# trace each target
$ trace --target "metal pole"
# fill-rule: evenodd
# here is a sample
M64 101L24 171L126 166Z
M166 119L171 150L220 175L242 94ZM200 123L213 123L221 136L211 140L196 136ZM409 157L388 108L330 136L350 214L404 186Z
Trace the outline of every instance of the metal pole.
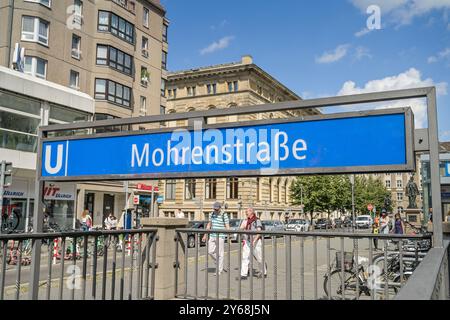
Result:
M155 207L154 202L155 204L154 197L154 187L152 184L151 199L151 211L150 216L153 217L154 217L154 205Z
M443 236L442 223L443 219L442 215L441 192L440 179L439 156L438 127L436 100L436 89L433 87L427 95L427 99L428 131L429 138L430 158L431 188L433 215L433 246L441 248L443 247Z
M355 176L353 173L350 177L351 184L352 190L352 231L354 234L355 230L355 209L354 196L354 192Z
M42 144L41 140L44 136L43 132L39 130L38 139L38 146L36 170L35 191L35 203L33 221L33 233L43 233L43 191L45 183L41 178L42 152ZM32 240L32 258L30 272L30 282L29 300L38 300L39 286L40 262L41 258L41 246L42 240L38 239Z
M4 175L6 168L6 161L4 160L1 161L0 178L0 213L3 214L3 210L4 188L4 181L5 175ZM3 221L0 221L1 224L3 224ZM1 233L1 227L0 229L0 235Z

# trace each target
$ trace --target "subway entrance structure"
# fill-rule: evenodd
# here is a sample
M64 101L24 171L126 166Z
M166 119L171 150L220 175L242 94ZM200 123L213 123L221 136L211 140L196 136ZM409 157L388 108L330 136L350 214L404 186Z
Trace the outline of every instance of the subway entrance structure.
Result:
M123 119L117 119L46 126L39 128L36 179L37 200L35 206L33 229L36 234L43 231L43 192L46 182L57 181L88 181L223 177L231 176L242 177L314 174L333 174L399 172L415 171L415 153L420 152L430 153L433 218L433 246L439 248L444 247L442 231L437 112L435 87L421 88L277 103L226 109L221 109ZM425 98L427 107L428 129L414 129L414 116L410 107L307 116L298 118L260 120L220 124L208 124L208 118L215 117L314 108L322 108L408 99ZM91 133L97 128L113 126L130 126L188 119L189 126L181 128L170 128L103 133ZM41 240L34 240L33 245L30 299L37 299L39 275ZM88 134L78 135L64 135L75 130L87 130Z

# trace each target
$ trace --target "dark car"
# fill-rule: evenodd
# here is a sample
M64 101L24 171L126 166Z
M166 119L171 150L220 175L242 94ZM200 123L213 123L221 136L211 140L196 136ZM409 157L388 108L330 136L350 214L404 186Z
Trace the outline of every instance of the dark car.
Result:
M339 228L343 227L343 220L342 222L341 218L337 218L335 219L334 220L334 224L335 228Z
M322 218L320 219L318 219L315 225L315 229L330 229L332 228L332 224L330 220Z
M188 243L188 247L191 248L195 247L197 241L199 240L196 240L196 235L201 238L200 239L200 244L202 245L206 245L206 242L203 241L203 233L188 233L187 239ZM205 229L207 225L208 221L190 221L188 227L190 229Z
M343 227L352 227L352 218L347 216L346 218L345 216L343 223Z

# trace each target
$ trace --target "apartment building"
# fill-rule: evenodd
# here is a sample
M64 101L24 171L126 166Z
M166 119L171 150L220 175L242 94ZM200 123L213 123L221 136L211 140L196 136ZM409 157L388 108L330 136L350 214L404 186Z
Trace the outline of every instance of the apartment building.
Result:
M248 106L286 101L300 100L301 98L253 62L252 56L243 56L241 61L175 72L169 72L167 86L167 113L175 113L214 109L219 108L236 108ZM159 183L160 194L164 194L164 201L160 208L160 215L169 217L174 215L179 207L190 220L198 220L207 219L213 203L219 201L225 204L228 212L232 218L242 218L245 213L244 209L250 206L254 207L261 219L283 220L288 213L291 217L299 217L300 207L292 205L289 191L294 178L290 177L256 178L245 178L229 177L225 179L213 178L207 179L167 180ZM274 112L255 114L227 116L208 118L208 123L222 123L275 118L284 118L297 116L318 114L319 110L310 109L299 111ZM188 125L186 120L169 122L164 125L171 127L182 127Z
M169 20L165 17L166 12L158 0L0 0L0 65L18 70L35 77L67 87L88 95L95 99L95 112L89 119L98 120L116 118L133 117L159 114L166 107L165 86L167 75L168 32ZM78 214L88 206L94 216L94 222L99 225L106 210L112 211L119 215L125 204L124 187L109 183L78 185L77 196L77 210ZM14 52L17 46L24 49L24 56L18 59L21 55ZM119 128L102 128L97 131L111 131ZM143 129L151 127L150 125L143 125L133 129Z

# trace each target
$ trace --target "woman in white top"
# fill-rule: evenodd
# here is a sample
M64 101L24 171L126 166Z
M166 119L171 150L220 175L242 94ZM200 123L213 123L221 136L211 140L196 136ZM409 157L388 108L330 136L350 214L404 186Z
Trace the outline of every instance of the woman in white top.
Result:
M84 231L88 231L91 229L92 225L92 219L90 215L89 214L89 209L88 211L87 209L83 211L81 217L81 229Z

